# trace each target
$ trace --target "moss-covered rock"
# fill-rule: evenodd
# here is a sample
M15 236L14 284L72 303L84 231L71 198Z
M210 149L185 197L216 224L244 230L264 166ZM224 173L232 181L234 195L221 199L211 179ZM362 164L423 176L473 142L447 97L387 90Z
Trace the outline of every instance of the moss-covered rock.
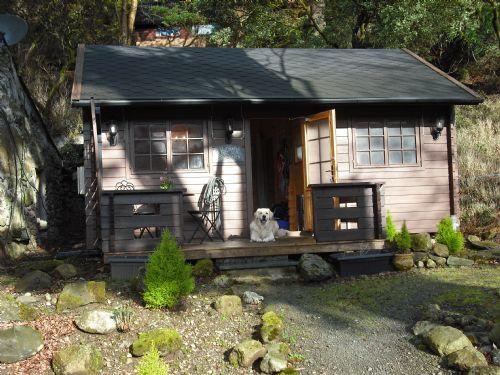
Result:
M440 356L445 356L464 348L468 347L472 347L472 344L468 338L459 330L453 327L447 326L437 326L429 331L423 336L424 340L428 347Z
M73 309L94 302L103 302L105 299L105 281L89 281L87 282L79 282L66 284L58 299L56 309L59 312L69 309Z
M65 263L58 266L54 269L54 273L60 278L65 279L69 279L75 277L77 274L77 270L75 266L71 264L67 263Z
M277 373L287 368L289 349L288 345L281 343L275 343L267 346L267 353L263 358L260 364L260 368L262 372L269 374Z
M241 297L234 295L226 295L219 297L216 301L214 305L215 309L221 314L227 316L241 315L243 310L242 311L242 306Z
M457 369L461 371L466 371L478 367L486 367L488 363L484 355L473 347L467 347L447 355L444 359L444 363L449 367Z
M42 271L36 270L37 271L30 272L23 277L16 283L15 287L16 291L21 293L29 291L39 290L43 290L47 289L51 286L52 280L50 276L46 273Z
M418 251L427 252L431 249L432 245L431 237L429 233L417 233L411 235L411 247L414 251Z
M21 303L19 303L19 316L21 320L26 321L30 321L37 320L40 316L40 312L34 307Z
M242 342L233 348L230 354L229 358L229 362L235 367L241 366L242 367L251 367L256 360L263 357L266 353L266 348L258 341L251 339Z
M156 347L162 357L163 356L172 353L174 353L180 349L182 345L182 339L180 335L176 330L164 328L160 328L145 332L139 334L138 339L134 341L131 347L131 353L135 356L143 356L150 350L152 346Z
M284 324L282 319L276 312L272 311L267 311L262 317L262 324L260 330L261 337L264 342L270 342L275 341L281 339L283 332L284 328Z
M210 259L201 259L196 262L192 269L192 272L193 276L198 277L209 277L213 275L214 271L214 264L212 260Z
M284 370L283 370L278 373L278 375L300 375L300 372L297 370L293 368L288 368Z
M61 260L55 259L49 259L47 260L43 260L31 261L25 262L20 265L23 269L32 270L37 270L46 272L50 272L52 271L57 267L65 263Z
M435 243L433 246L433 253L437 256L447 258L449 255L449 250L447 246L443 244L439 243Z
M82 374L91 375L98 374L103 366L103 358L101 352L96 348L90 345L79 344L75 344L60 350L55 354L52 360L52 368L55 374L56 375L69 375Z
M6 329L0 330L0 363L14 363L28 358L33 356L43 348L44 344L43 338L40 332L28 326L16 326Z
M19 305L16 301L15 298L10 295L0 296L0 323L3 323L22 320L20 316L20 310Z

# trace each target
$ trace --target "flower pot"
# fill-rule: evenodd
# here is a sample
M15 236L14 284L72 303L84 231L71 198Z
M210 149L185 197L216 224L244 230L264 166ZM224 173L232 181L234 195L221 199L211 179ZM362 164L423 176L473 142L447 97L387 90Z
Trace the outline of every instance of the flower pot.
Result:
M393 264L394 266L397 270L402 271L411 269L413 266L414 262L412 253L405 254L400 254L396 253L395 255L394 253Z

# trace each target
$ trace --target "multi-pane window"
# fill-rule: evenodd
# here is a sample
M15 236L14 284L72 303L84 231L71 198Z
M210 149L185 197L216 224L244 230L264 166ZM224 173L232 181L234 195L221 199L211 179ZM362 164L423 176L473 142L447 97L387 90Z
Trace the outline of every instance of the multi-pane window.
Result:
M166 122L162 124L157 123L149 124L134 124L132 127L133 149L134 171L139 172L161 172L169 170L175 170L190 169L194 170L203 169L205 164L204 149L204 140L203 121L178 121Z
M417 135L415 126L407 121L392 121L387 123L380 122L360 123L355 129L355 140L356 162L358 166L410 165L417 164Z

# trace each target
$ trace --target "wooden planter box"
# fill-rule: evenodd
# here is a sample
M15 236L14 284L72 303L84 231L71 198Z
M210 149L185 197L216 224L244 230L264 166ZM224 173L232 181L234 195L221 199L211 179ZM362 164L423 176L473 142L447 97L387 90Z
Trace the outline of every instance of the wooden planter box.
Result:
M333 254L329 257L332 260L337 271L340 276L352 276L376 274L383 272L394 271L394 268L392 264L393 253L384 251L377 252L350 254Z

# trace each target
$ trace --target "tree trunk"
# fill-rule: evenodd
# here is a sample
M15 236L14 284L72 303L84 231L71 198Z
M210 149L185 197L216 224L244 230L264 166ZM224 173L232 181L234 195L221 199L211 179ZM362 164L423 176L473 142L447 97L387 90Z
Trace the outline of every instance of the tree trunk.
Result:
M128 26L127 30L128 36L127 40L128 44L132 44L133 40L133 34L136 15L137 14L138 0L131 0L131 4L130 9L128 16Z
M123 44L127 44L128 38L128 11L127 13L128 5L128 0L122 0L121 3L120 27L121 31L120 32L120 43Z

